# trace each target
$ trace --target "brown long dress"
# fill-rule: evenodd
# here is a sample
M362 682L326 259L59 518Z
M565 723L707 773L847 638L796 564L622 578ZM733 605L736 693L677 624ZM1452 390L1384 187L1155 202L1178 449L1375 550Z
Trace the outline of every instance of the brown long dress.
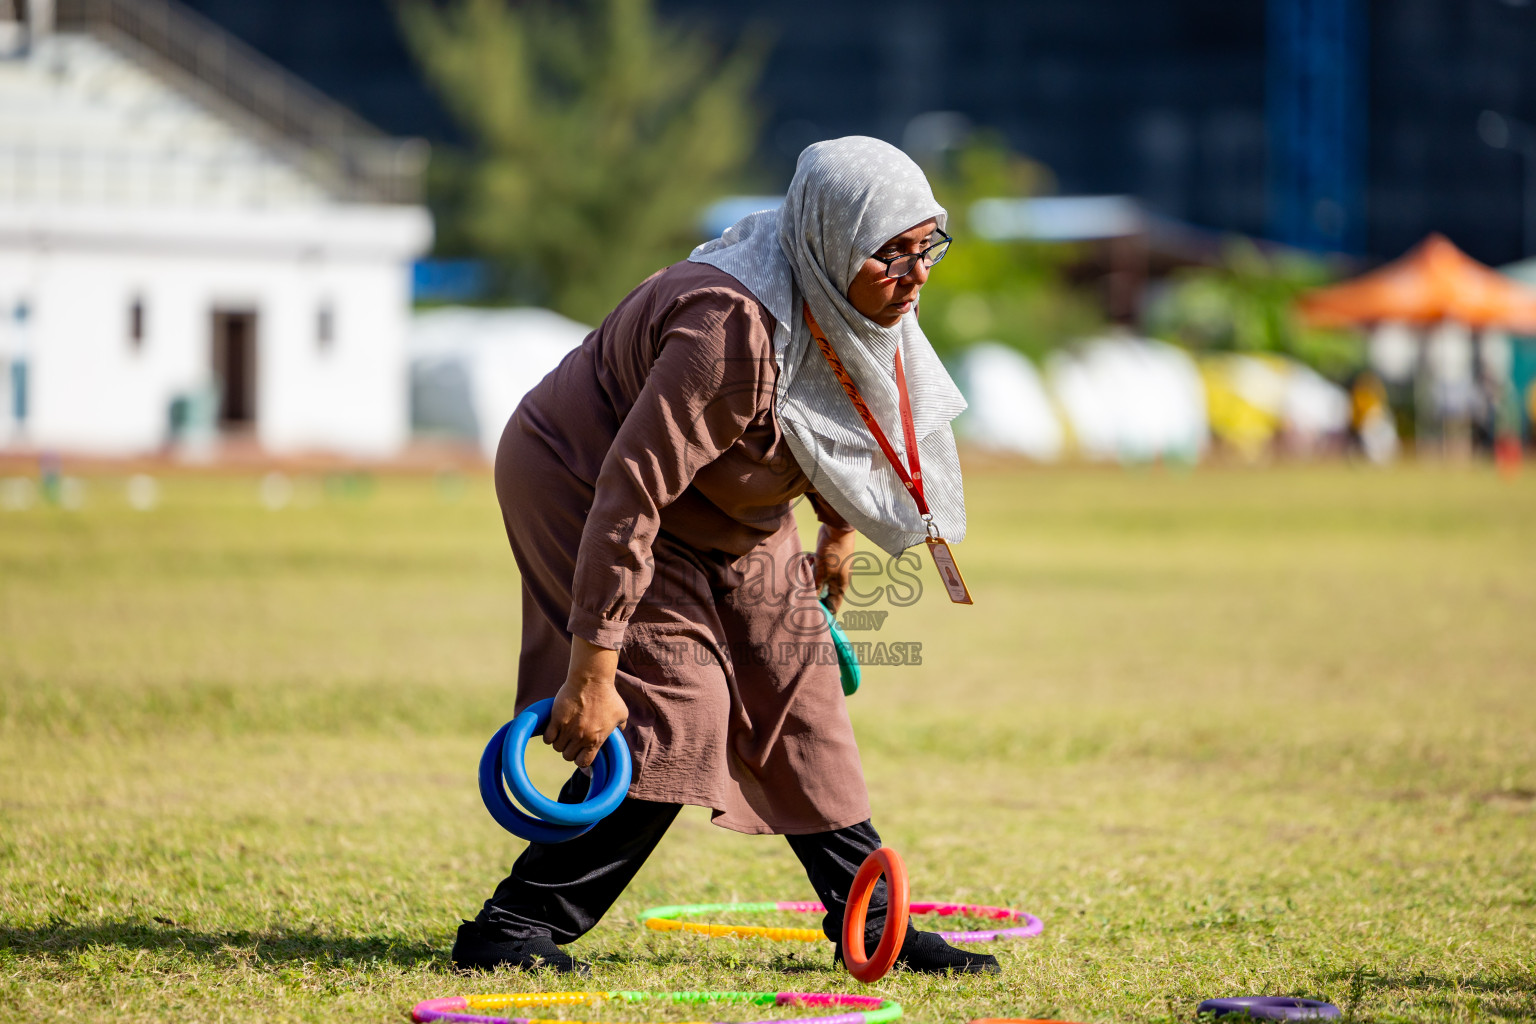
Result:
M517 708L554 695L566 678L572 633L620 653L616 685L630 712L625 734L634 755L634 798L710 807L716 824L745 833L801 834L841 828L869 818L868 799L833 651L791 509L809 486L777 427L774 411L773 317L738 281L714 267L683 261L646 279L525 398L505 427L496 459L496 490L522 581L523 606ZM821 520L844 530L847 524L812 493Z

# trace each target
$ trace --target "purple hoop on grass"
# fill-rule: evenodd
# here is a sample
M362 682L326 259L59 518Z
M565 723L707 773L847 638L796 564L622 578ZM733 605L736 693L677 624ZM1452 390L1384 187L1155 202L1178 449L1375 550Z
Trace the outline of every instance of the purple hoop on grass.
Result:
M1339 1018L1341 1014L1336 1006L1322 1001L1293 997L1236 997L1206 1000L1200 1003L1197 1010L1198 1014L1211 1014L1217 1017L1245 1014L1254 1019L1279 1021L1333 1019Z

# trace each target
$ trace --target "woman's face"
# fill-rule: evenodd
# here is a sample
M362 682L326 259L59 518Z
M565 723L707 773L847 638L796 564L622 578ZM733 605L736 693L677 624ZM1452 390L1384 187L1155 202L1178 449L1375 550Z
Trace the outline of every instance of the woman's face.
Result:
M919 293L928 278L930 268L920 260L916 261L913 270L903 278L891 279L886 277L886 264L871 258L866 260L848 288L847 298L858 312L882 327L893 327L902 316L916 305ZM937 226L936 220L931 218L888 240L875 254L885 258L919 252L930 244L930 238Z

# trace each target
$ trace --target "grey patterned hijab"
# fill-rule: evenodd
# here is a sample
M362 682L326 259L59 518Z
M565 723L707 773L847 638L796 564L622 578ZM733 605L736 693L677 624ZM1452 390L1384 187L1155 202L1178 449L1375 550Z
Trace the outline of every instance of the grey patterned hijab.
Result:
M774 344L778 373L775 404L780 427L810 484L852 525L893 556L924 539L927 531L915 504L826 363L800 313L803 298L849 372L893 447L907 460L894 377L894 356L900 348L911 399L926 498L938 527L949 541L963 540L966 527L964 496L951 422L967 405L921 330L915 313L908 313L893 327L883 328L859 313L846 299L848 287L868 257L892 237L933 217L942 229L947 219L921 170L899 149L876 139L855 136L813 144L802 153L783 208L749 215L691 253L690 260L713 265L734 277L763 302L777 322Z

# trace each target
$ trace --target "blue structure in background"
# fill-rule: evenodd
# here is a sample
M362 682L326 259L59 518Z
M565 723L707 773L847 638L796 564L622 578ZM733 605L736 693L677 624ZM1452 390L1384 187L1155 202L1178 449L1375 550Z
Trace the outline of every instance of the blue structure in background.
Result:
M426 259L413 264L412 284L413 300L417 302L471 302L481 298L487 293L489 282L488 269L484 261L468 259Z
M1267 107L1270 151L1269 160L1270 235L1276 240L1312 250L1359 252L1365 245L1363 191L1367 139L1365 81L1367 30L1363 0L1267 0Z

